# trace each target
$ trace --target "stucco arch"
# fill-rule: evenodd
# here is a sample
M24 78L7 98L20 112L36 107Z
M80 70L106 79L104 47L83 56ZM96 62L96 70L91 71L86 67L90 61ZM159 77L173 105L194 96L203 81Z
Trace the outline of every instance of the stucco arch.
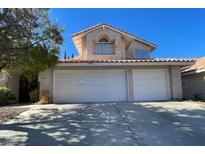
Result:
M94 44L95 43L99 42L100 39L106 39L110 42L114 44L115 44L115 38L110 35L106 32L102 32L98 34L97 34L95 38L93 40Z

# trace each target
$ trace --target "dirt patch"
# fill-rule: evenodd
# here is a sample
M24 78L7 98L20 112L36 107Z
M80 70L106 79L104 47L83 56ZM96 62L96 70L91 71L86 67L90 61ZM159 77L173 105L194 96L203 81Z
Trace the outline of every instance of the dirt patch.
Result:
M27 110L28 110L28 108L22 107L23 108L19 107L0 107L0 124L2 124L9 120L9 119L13 119L14 118L21 113Z

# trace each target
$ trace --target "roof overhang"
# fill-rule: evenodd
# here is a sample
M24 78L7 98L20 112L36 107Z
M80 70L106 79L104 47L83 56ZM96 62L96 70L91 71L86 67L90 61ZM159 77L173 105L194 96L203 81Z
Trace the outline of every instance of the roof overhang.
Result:
M185 67L181 69L181 73L183 76L188 75L201 73L205 72L205 57L201 57L203 58L198 58L194 64L190 66Z
M200 69L202 70L193 70L188 72L184 72L184 74L182 71L182 76L183 76L196 74L203 73L205 72L205 69Z
M184 66L191 65L195 62L139 62L141 63L137 62L130 63L128 62L123 62L115 63L109 62L111 63L59 63L55 66L60 67L101 67L105 66L103 67L112 66L118 67L127 66L172 66L170 65L175 66L179 66L183 67Z
M111 25L103 23L102 23L91 27L79 32L72 35L71 34L72 39L74 42L80 38L81 38L87 34L88 33L92 31L96 30L100 28L107 28L122 34L123 35L124 35L133 39L147 45L151 47L153 51L156 47L157 49L157 45L141 38L136 36L135 35L125 31L117 27L115 27Z

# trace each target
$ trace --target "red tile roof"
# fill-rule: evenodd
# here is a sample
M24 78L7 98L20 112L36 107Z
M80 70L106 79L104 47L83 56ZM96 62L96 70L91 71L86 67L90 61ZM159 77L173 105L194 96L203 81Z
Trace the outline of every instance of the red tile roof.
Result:
M133 59L117 60L105 60L107 59L103 60L86 60L74 59L64 60L60 60L60 63L136 63L151 62L194 62L197 60L193 58L156 58L154 59Z
M205 68L205 57L201 58L198 58L200 59L196 60L195 64L194 64L190 66L183 67L181 70L181 73L187 73L193 71L200 70L204 70Z

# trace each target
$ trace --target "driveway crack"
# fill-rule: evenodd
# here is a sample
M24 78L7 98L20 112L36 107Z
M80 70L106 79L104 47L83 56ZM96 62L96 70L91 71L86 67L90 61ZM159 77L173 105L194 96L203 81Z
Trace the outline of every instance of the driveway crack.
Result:
M134 133L129 124L129 122L123 113L121 112L116 103L113 104L113 105L118 114L120 118L124 123L128 130L130 131L131 135L137 144L138 145L140 145L140 142L138 137L136 137L135 133Z

